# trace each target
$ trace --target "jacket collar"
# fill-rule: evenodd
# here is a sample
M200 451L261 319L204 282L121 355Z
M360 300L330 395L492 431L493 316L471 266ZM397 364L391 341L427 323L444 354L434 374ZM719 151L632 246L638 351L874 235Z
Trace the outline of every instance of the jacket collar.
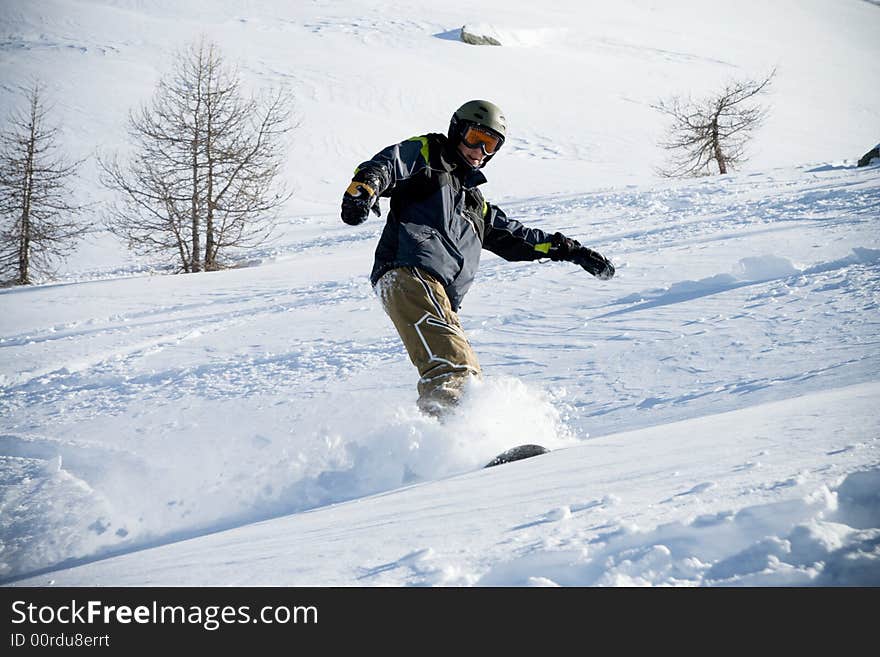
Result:
M452 173L461 180L463 187L470 188L486 183L487 179L481 170L475 170L467 166L462 160L458 153L455 152L448 139L444 137L444 146L441 156L442 163L447 172Z
M487 182L487 179L481 170L471 170L467 171L463 181L463 185L468 188L472 187L476 187ZM464 168L463 164L461 168Z

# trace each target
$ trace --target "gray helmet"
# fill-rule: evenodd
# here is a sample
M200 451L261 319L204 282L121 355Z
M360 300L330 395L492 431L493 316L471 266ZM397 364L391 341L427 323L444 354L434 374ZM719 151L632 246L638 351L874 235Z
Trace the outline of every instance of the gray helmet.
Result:
M452 120L457 122L466 121L487 128L499 134L502 138L506 137L507 121L501 109L496 105L488 101L482 100L472 100L467 102L455 111Z
M465 103L455 111L451 119L448 132L448 137L453 146L457 146L468 125L476 125L494 132L502 139L498 149L506 137L507 121L502 111L497 105L485 100L472 100ZM494 153L485 156L483 165L489 161Z

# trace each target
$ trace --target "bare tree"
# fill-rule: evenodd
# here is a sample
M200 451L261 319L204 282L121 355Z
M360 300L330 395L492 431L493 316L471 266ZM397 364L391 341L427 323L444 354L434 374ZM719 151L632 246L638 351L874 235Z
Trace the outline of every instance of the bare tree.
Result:
M280 90L258 98L244 96L236 69L226 65L216 45L202 40L178 54L173 71L161 80L152 101L129 115L129 132L135 151L128 164L121 164L118 156L99 158L105 186L121 192L122 200L110 209L107 223L110 230L127 241L131 249L143 254L165 254L178 263L180 271L195 272L221 268L221 253L230 248L248 248L264 242L271 234L277 209L291 196L277 180L282 164L282 138L290 129L290 97Z
M6 130L0 134L0 277L8 284L30 284L34 274L51 275L55 263L69 255L88 228L77 220L83 208L72 201L71 183L82 160L73 162L61 154L58 142L59 129L48 124L43 88L36 80L30 87L20 89L26 102L24 110L15 110L10 116Z
M671 165L658 171L663 175L671 177L710 175L714 173L725 174L745 161L744 148L752 133L766 118L767 108L749 102L766 90L775 74L775 69L763 79L733 82L725 86L722 91L700 102L675 97L668 101L662 101L653 107L673 118L668 137L660 146L672 152Z

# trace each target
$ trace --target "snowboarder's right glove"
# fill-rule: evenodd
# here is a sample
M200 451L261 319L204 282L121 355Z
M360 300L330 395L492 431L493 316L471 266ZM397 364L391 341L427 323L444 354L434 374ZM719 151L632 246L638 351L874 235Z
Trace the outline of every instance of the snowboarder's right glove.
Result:
M609 280L614 276L615 269L612 263L598 252L583 246L577 241L569 238L558 232L552 236L550 249L548 254L552 261L569 261L579 265L591 274L602 280Z
M380 213L376 191L378 182L371 180L352 180L343 196L341 212L341 218L348 225L358 225L366 221L371 209L379 217Z

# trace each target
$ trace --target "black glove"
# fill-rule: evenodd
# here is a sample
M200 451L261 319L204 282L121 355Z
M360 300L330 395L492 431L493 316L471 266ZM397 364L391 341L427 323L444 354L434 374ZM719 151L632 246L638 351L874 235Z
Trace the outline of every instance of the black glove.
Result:
M608 280L612 278L615 272L613 264L606 258L594 250L584 247L577 241L569 238L558 232L551 237L551 247L548 254L552 261L569 261L579 265L591 274L602 280Z
M570 261L571 257L575 251L581 247L580 243L563 235L564 234L558 232L551 236L551 247L548 253L551 260L556 261Z
M570 258L571 262L579 265L588 272L601 280L609 280L615 275L615 269L611 261L599 253L586 247L579 247Z
M372 181L364 182L353 180L342 197L341 218L348 225L358 225L366 221L371 210L379 217L380 213L375 183L371 184Z

